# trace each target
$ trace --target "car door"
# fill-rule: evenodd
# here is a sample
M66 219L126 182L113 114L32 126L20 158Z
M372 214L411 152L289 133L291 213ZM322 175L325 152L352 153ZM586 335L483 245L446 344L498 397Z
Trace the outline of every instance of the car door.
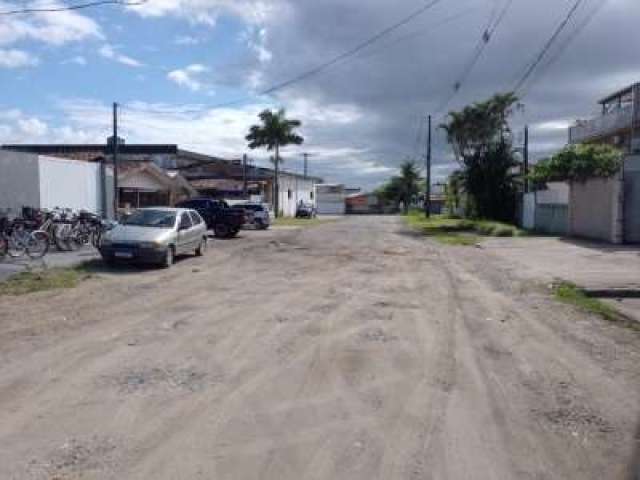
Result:
M180 216L180 220L178 230L176 251L180 253L184 253L191 250L191 245L193 241L193 226L191 218L188 212L182 212Z
M202 238L206 233L206 229L204 226L204 222L200 215L196 211L192 210L190 213L193 225L192 229L193 247L195 249L199 246Z

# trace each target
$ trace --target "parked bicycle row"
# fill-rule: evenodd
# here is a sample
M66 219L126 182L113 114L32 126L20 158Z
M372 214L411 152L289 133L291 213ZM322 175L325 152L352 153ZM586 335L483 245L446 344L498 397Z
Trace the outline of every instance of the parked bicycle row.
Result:
M56 208L51 210L24 207L19 215L13 215L9 212L5 215L0 216L0 258L9 257L16 258L26 255L33 259L42 258L52 247L60 251L69 251L76 250L86 245L92 245L97 248L102 234L113 226L113 222L103 220L98 216L90 212L82 211L75 212L69 209Z

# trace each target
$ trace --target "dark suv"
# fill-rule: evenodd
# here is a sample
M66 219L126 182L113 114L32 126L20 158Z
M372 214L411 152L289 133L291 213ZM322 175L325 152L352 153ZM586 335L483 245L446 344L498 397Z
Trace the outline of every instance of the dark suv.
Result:
M208 229L212 229L217 237L224 238L228 238L236 236L246 221L245 216L245 211L241 208L231 208L225 201L204 197L192 199L178 203L176 207L196 210L206 222Z

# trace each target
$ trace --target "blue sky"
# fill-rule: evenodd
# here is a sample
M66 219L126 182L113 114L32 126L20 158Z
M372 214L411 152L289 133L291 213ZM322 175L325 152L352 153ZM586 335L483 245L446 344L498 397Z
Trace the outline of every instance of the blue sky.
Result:
M142 6L125 8L110 6L70 12L0 17L0 143L38 142L67 143L103 142L110 133L111 102L121 103L121 132L128 142L175 143L187 149L235 159L247 151L244 136L263 108L286 107L289 115L303 121L304 146L285 149L286 168L300 170L304 151L313 153L311 171L330 181L371 188L388 178L406 158L420 159L424 151L424 120L450 93L488 23L509 0L445 0L355 56L314 77L264 98L254 93L301 73L353 47L425 4L422 0L150 0ZM597 112L596 99L640 79L640 53L627 48L640 42L640 3L636 0L586 0L520 93L526 108L511 119L517 136L526 122L531 126L532 157L539 158L560 148L566 141L569 123ZM514 0L479 61L448 108L455 109L510 88L526 66L535 57L575 0ZM456 165L441 130L434 130L434 177L441 181ZM0 12L21 6L60 6L64 0L0 0ZM265 152L249 152L259 164L268 161ZM247 100L234 106L216 106L240 98ZM445 110L434 117L435 127L444 120Z

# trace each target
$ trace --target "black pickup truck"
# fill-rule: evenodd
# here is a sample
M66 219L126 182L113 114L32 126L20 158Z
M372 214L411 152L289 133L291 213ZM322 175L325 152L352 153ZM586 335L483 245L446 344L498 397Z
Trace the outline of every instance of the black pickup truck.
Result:
M230 238L236 236L245 223L245 213L244 209L230 207L225 201L205 197L192 199L178 203L176 207L196 210L206 222L208 229L212 229L217 237L224 238Z

